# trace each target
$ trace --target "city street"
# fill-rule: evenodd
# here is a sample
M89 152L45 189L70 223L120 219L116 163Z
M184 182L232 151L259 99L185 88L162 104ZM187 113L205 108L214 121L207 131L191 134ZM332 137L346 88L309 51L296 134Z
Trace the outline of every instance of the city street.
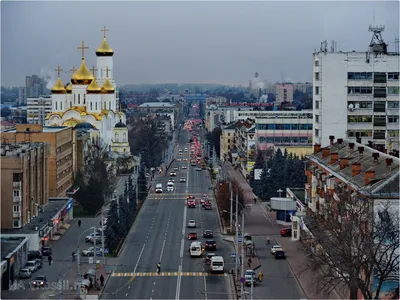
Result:
M161 194L150 194L143 206L133 227L132 227L119 258L113 275L109 280L102 295L102 299L194 299L205 298L208 292L211 299L229 299L229 278L223 274L219 276L209 276L208 267L204 265L202 258L189 258L188 248L191 242L187 238L188 229L186 227L187 220L195 220L197 224L196 231L200 241L203 240L202 231L206 229L213 230L217 244L217 254L224 256L226 263L226 269L230 269L230 244L222 240L215 211L215 203L212 198L214 208L210 211L206 211L199 204L199 199L202 193L208 193L211 184L206 171L197 171L186 162L178 162L174 161L170 169L178 166L179 170L175 179L175 192L166 192L166 186L169 176L161 177L154 183L162 183L165 191ZM181 132L179 144L179 150L188 147L189 136L187 132ZM186 195L194 195L198 201L197 208L186 208ZM160 261L161 267L161 275L156 275L157 265ZM188 152L180 156L175 153L175 157L188 158ZM186 183L179 183L180 177L186 177ZM187 166L186 170L182 168L183 164ZM189 274L185 272L196 272Z

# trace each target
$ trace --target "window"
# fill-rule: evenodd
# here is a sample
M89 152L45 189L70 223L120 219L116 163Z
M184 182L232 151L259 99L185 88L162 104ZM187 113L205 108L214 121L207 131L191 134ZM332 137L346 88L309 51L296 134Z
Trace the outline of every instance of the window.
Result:
M230 136L230 135L229 131L227 135Z
M319 65L319 60L315 60L315 66L318 67Z
M58 102L55 102L55 110L58 110Z
M388 123L398 123L399 121L399 116L388 116Z
M74 104L76 104L76 94L74 94Z
M126 133L123 133L122 136L122 142L125 142L123 143L127 142L127 138Z
M319 135L319 130L317 129L315 129L315 136L318 137Z
M388 109L398 109L399 107L399 102L397 101L389 101L387 102L388 104Z
M374 83L386 83L387 81L387 76L385 72L374 72Z
M373 125L376 126L386 126L386 117L384 116L374 116L374 121Z
M372 116L367 115L369 116L363 115L365 116L348 116L348 122L351 123L371 123L372 121Z
M372 130L348 130L347 133L348 133L348 137L372 137Z
M386 102L384 101L375 101L374 104L374 112L385 112L386 110Z
M20 212L20 205L13 205L13 212Z
M94 103L90 102L90 110L93 110L93 104Z
M397 85L396 87L387 87L387 93L390 95L399 95L399 91L400 89Z
M315 115L315 122L318 123L319 123L319 115Z
M119 142L119 133L117 133L119 132L115 133L115 142Z
M373 87L348 87L348 94L372 94Z
M318 95L319 95L320 89L320 87L315 87L315 94Z
M63 110L62 102L60 102L60 110Z
M371 80L372 78L372 72L348 72L347 75L348 80Z
M231 140L229 139L227 141L229 144Z
M319 72L315 72L315 80L318 81L320 80Z
M388 72L388 80L399 80L399 72Z
M388 137L399 137L399 130L388 130L387 133L388 133Z
M385 139L385 130L375 130L373 134L373 139Z
M15 197L19 197L20 195L20 191L18 190L13 190L13 196Z
M111 110L111 102L109 102L109 110Z
M386 98L386 87L374 87L374 98Z
M78 94L78 105L80 105L80 94Z
M319 109L319 101L315 101L315 109Z
M95 107L97 112L98 109L98 103L96 101L96 103Z
M86 104L86 94L82 95L84 96L83 104Z

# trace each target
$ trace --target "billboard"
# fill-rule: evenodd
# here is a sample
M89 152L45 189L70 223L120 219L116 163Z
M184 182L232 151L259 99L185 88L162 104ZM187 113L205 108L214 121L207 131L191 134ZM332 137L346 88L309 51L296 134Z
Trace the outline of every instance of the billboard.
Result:
M263 169L254 169L254 180L261 180L261 176Z

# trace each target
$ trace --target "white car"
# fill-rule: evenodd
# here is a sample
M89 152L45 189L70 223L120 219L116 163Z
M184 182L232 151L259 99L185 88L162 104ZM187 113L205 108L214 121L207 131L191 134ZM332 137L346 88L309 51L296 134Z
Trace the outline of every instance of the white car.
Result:
M283 251L280 245L273 245L271 248L271 254L275 254L276 251Z
M91 233L91 234L85 237L85 242L90 242L92 241L95 234L93 233ZM96 232L96 237L101 238L102 234L100 232Z
M180 169L178 167L174 167L173 169L174 171L178 171Z
M181 177L180 180L180 182L186 182L186 179L183 177Z
M184 148L184 151L187 152L188 152L188 148Z
M182 165L182 169L187 169L187 166L185 164L183 167Z
M188 224L188 228L196 228L196 222L193 220L189 220Z
M91 247L87 249L82 251L82 255L85 256L94 256L94 247ZM102 248L95 247L98 249L96 249L97 255L101 255L103 250L102 249Z
M176 172L172 172L171 171L170 176L176 176Z
M30 278L32 274L31 270L28 268L24 268L20 270L19 277L22 279L26 278Z
M196 171L202 171L201 167L196 167Z
M36 272L37 270L37 263L34 261L27 261L26 265L25 265L24 269L29 269L31 273Z

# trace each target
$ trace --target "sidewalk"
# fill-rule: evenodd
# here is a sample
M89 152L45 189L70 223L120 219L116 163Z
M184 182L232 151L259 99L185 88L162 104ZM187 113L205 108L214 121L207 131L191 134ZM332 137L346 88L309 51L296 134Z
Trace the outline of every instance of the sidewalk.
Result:
M308 299L323 299L327 297L316 290L315 284L317 275L308 270L304 270L308 257L298 249L299 245L299 241L292 241L291 238L280 236L280 229L284 227L275 223L275 213L270 211L265 207L264 203L258 202L254 205L254 195L248 183L239 171L234 170L230 164L225 164L226 169L230 177L237 181L244 190L246 207L245 214L245 232L250 234L255 242L256 254L260 259L261 265L265 267L263 271L265 276L265 282L268 278L268 274L271 261L271 256L269 252L269 247L265 243L266 237L270 235L271 245L275 242L281 245L285 251L287 258L286 260L290 269L294 276L302 291ZM332 292L329 299L339 299L339 297ZM259 298L265 298L261 294Z

